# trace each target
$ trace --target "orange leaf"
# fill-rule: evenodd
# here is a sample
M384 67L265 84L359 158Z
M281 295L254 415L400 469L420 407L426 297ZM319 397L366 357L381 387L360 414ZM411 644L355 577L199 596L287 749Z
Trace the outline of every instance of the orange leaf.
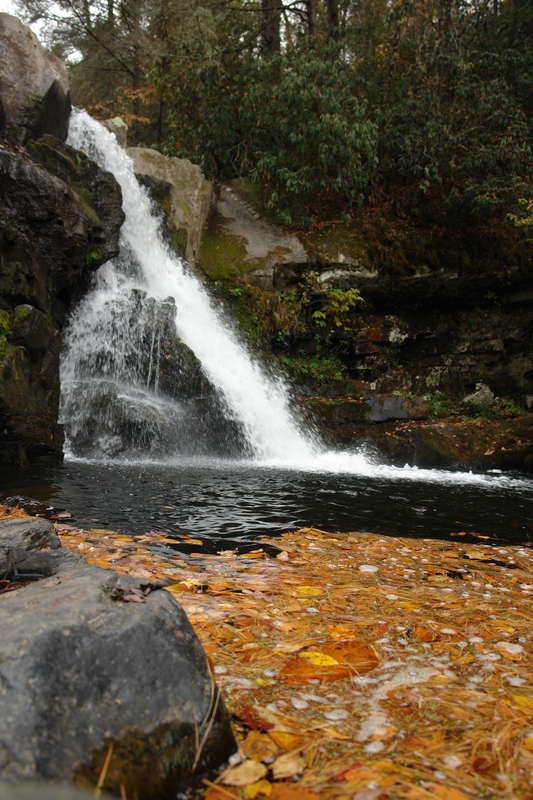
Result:
M313 789L308 787L300 787L297 785L286 783L278 783L272 785L272 792L270 796L271 800L318 800L319 796L317 792Z
M339 662L337 664L317 665L304 660L298 656L290 660L283 668L280 673L280 677L285 678L289 684L296 684L305 683L317 679L323 682L332 682L352 675L365 673L375 668L379 660L373 648L365 642L354 640L350 640L342 642L330 642L320 645L320 652Z
M470 800L472 799L459 789L441 784L433 784L431 787L431 791L434 795L442 800Z
M242 749L247 757L259 762L263 761L275 755L277 748L271 738L266 734L261 733L257 731L250 731L242 745Z
M288 751L302 747L306 740L305 735L284 731L271 730L267 735L282 749Z

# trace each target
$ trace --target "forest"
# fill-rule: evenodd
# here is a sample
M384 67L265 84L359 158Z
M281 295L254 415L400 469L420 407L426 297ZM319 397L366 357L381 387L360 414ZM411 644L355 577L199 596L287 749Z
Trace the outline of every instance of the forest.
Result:
M214 183L247 176L257 183L264 203L282 223L305 231L329 222L361 225L384 243L409 243L410 249L422 248L429 259L432 247L443 242L468 258L497 259L512 251L515 262L526 260L533 224L532 158L533 68L533 0L146 0L18 0L19 13L27 21L44 20L45 43L69 64L73 102L101 119L120 114L130 126L130 143L157 148L165 154L192 159Z

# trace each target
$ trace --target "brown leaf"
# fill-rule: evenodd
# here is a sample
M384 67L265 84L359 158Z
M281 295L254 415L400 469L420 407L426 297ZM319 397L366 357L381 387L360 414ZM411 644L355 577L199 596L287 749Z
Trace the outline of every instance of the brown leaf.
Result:
M440 784L431 784L431 791L434 795L442 800L471 800L471 798L459 789L453 787Z
M222 775L222 782L227 785L240 787L255 783L261 780L266 775L267 771L266 766L253 760L249 759L239 765L229 769Z
M313 789L309 787L302 787L289 783L277 783L272 786L272 792L270 796L271 800L318 800L319 794Z
M275 755L277 748L275 743L269 735L255 731L250 731L242 745L242 749L247 757L258 762L263 761Z
M275 780L281 780L294 777L302 772L304 764L304 759L299 753L289 752L278 757L271 766L273 776Z

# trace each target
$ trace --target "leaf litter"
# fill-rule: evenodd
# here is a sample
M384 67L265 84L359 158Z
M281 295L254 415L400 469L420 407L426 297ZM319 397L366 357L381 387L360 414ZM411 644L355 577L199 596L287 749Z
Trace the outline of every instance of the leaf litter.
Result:
M260 542L253 553L185 554L164 546L177 541L158 531L134 537L96 528L85 530L56 521L63 545L108 570L163 582L185 610L204 647L232 718L240 749L240 761L227 768L214 782L206 781L205 799L274 800L406 800L533 797L533 552L529 547L462 546L460 541L417 540L358 533L334 534L308 527ZM2 517L14 513L4 507Z

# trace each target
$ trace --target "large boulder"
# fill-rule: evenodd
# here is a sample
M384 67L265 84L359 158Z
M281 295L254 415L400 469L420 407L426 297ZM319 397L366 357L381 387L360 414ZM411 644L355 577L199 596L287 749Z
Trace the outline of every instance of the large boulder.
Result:
M87 285L88 274L117 253L120 227L124 219L120 187L110 174L101 172L94 162L72 148L50 137L28 143L28 152L34 160L23 154L7 150L0 151L0 257L0 294L2 305L12 307L20 303L30 303L45 313L50 314L60 323L64 320L67 306L75 292Z
M41 520L19 520L0 524L0 577L22 581L25 577L42 578L0 596L0 779L25 783L39 780L70 782L94 790L107 757L111 756L104 780L105 790L121 795L121 784L130 800L151 800L174 797L179 788L222 764L237 750L227 714L201 646L180 605L159 585L125 577L86 563L79 555L63 550L52 525Z
M23 144L33 137L50 134L64 141L67 137L71 105L67 71L65 64L41 45L34 33L14 16L0 12L0 99L4 118L12 140Z
M19 305L10 313L4 310L0 311L0 458L4 463L23 464L36 460L56 460L61 457L64 436L62 427L58 422L60 388L59 379L59 364L62 336L48 316L31 305Z
M212 193L212 184L205 179L199 167L188 160L168 157L152 149L136 148L127 148L127 153L133 160L136 173L147 186L148 190L161 205L165 214L170 238L175 239L179 247L183 238L185 259L194 265L199 254L203 231L209 210Z
M0 463L23 464L42 458L62 459L63 431L58 423L59 403L59 355L62 343L61 328L72 302L79 297L88 285L90 276L101 264L117 254L120 228L124 219L120 187L111 175L103 172L87 157L53 137L47 136L27 142L25 153L9 147L0 151Z

